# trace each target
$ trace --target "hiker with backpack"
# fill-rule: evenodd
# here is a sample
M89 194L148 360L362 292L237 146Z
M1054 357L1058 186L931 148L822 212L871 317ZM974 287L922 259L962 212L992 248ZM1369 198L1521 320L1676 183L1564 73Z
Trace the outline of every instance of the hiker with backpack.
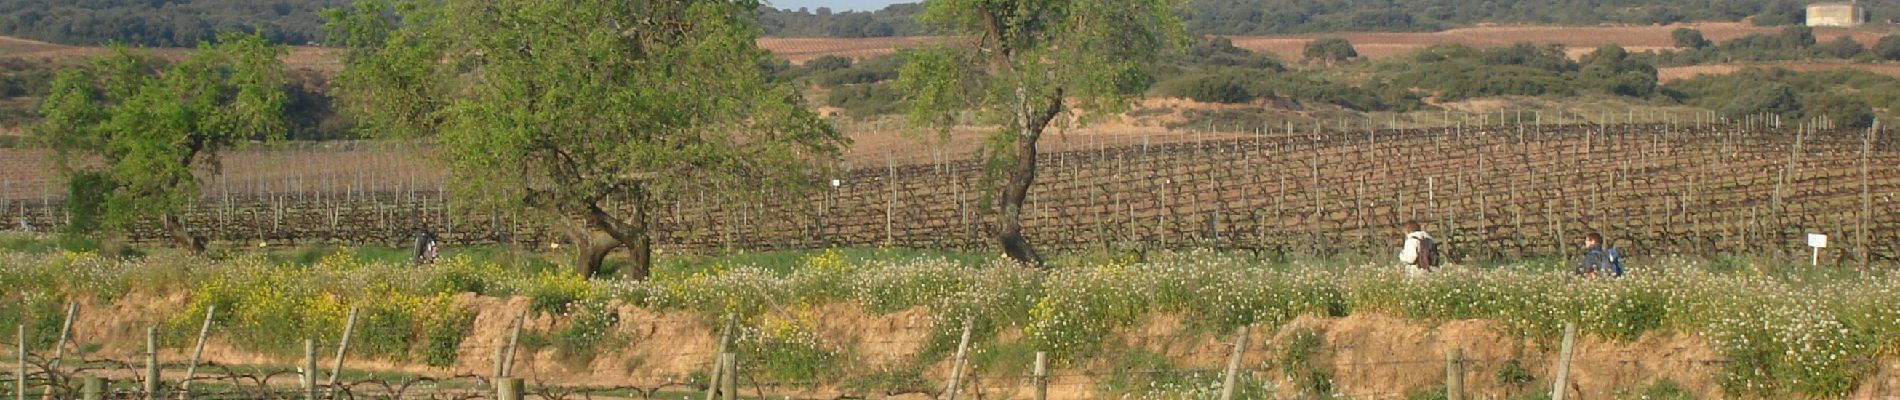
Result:
M1580 277L1592 278L1600 276L1621 277L1623 273L1620 254L1617 249L1604 246L1602 237L1599 233L1593 232L1586 235L1583 256L1575 268L1574 273Z
M1411 222L1406 225L1407 234L1398 257L1401 262L1408 277L1415 277L1431 271L1440 264L1440 258L1432 237L1424 231L1419 223Z
M419 266L424 265L433 264L439 256L439 249L437 237L431 231L421 228L417 228L415 232L416 234L416 243L413 254L413 258L414 264Z

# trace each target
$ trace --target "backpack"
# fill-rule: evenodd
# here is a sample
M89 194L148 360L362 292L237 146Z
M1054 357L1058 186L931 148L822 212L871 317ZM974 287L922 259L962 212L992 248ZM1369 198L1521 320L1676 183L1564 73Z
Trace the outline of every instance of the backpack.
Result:
M1609 248L1605 250L1606 266L1609 270L1611 277L1621 277L1624 272L1621 262L1622 257L1617 249L1613 248Z
M1439 256L1434 241L1428 237L1420 237L1416 239L1419 241L1417 257L1415 264L1418 268L1429 270L1438 265L1438 260Z

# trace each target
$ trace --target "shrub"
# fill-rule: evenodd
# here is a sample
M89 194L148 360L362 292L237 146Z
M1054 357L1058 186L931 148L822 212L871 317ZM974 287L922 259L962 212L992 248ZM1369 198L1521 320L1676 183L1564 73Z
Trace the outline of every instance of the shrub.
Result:
M1845 128L1866 128L1871 126L1875 118L1872 107L1865 101L1859 98L1847 95L1834 93L1818 95L1804 107L1803 114L1809 118L1824 117L1834 122L1834 125Z
M565 314L572 304L590 298L592 287L585 278L574 274L549 271L536 275L526 283L527 286L524 291L530 300L530 311L539 314Z
M749 326L736 344L745 353L756 359L760 369L772 380L804 382L833 377L837 370L843 352L834 348L831 344L823 343L817 334L812 330L814 317L809 309L795 311L790 315L767 315L756 329Z
M883 83L841 86L831 89L826 96L826 104L843 109L846 116L857 118L864 118L898 113L903 110L903 95L890 85Z
M615 347L618 337L613 329L619 322L618 314L607 302L599 300L587 300L572 306L568 325L550 338L559 358L570 365L585 366L595 358L603 346Z
M1323 61L1329 65L1344 62L1359 56L1350 42L1345 39L1337 37L1326 37L1310 41L1304 46L1303 55L1308 61Z
M1851 59L1859 56L1868 50L1861 44L1850 36L1852 35L1843 35L1834 40L1820 45L1814 49L1819 54L1828 57L1844 59Z
M1878 42L1872 47L1871 51L1879 58L1885 60L1900 60L1900 34L1890 34L1880 38Z
M1674 45L1679 48L1694 49L1704 48L1713 44L1706 39L1702 33L1698 30L1690 28L1678 28L1671 33Z
M849 58L835 55L826 55L808 61L802 66L811 71L821 73L851 68L853 64L853 60Z
M1182 61L1189 65L1196 66L1230 67L1277 72L1286 70L1284 63L1269 53L1259 53L1233 46L1231 40L1225 37L1215 37L1198 41L1186 50L1186 56Z
M1308 329L1300 329L1290 333L1291 339L1279 356L1279 363L1288 381L1292 384L1299 397L1308 398L1332 398L1334 390L1331 379L1331 369L1317 362L1315 358L1319 351L1325 344L1320 334Z
M1523 366L1518 360L1507 360L1499 366L1493 376L1496 381L1499 385L1516 388L1521 388L1536 381L1535 375L1528 369Z
M439 311L432 316L426 325L424 333L425 346L423 351L422 360L427 365L435 367L444 367L453 366L459 359L459 347L472 330L476 315L473 311L459 305L453 304L453 299L440 297L436 300Z
M1233 74L1212 74L1192 77L1184 80L1166 90L1170 95L1208 103L1242 103L1254 100L1257 96L1247 88L1247 84L1242 78Z

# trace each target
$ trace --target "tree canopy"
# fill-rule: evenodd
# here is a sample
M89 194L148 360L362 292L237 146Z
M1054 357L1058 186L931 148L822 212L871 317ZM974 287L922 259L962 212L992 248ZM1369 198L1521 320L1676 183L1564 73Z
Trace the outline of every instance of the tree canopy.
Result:
M649 233L657 199L683 187L730 188L731 195L762 195L762 188L798 188L807 184L822 161L835 157L845 139L802 105L798 92L772 78L764 66L769 55L754 44L758 30L748 15L758 4L749 0L704 1L684 0L550 2L535 0L368 0L348 10L329 11L330 35L350 48L336 85L348 111L372 133L425 139L436 144L460 200L545 217L550 224L565 228L582 248L575 267L580 274L592 276L608 251L628 246L634 260L621 274L630 279L645 279L650 263Z
M1329 65L1346 61L1359 56L1356 50L1347 39L1335 37L1327 37L1309 41L1304 47L1303 55L1306 59L1321 61Z
M189 236L177 214L200 196L194 170L219 171L219 152L255 140L276 141L284 135L285 74L280 60L284 48L268 44L262 35L223 34L216 43L203 44L182 62L166 66L157 57L116 46L111 55L95 59L91 67L61 70L40 110L45 119L31 128L32 134L55 150L57 167L70 178L74 201L96 205L102 226L87 222L95 216L81 212L74 227L82 230L95 227L122 228L140 218L159 217L180 245L202 250L202 240Z
M1083 109L1081 117L1118 112L1153 80L1147 72L1165 51L1186 44L1180 21L1172 12L1179 4L1171 0L927 0L920 21L944 34L975 38L973 43L932 46L909 51L898 82L901 92L909 93L910 123L946 138L950 128L966 121L993 128L981 151L991 173L989 182L1000 182L995 199L1000 210L996 235L1006 255L1015 260L1038 265L1042 261L1021 234L1022 204L1034 180L1038 139L1061 117Z
M195 0L191 1L113 0L0 0L0 34L26 37L45 41L74 44L101 44L114 42L140 45L186 47L215 39L218 32L230 31L256 32L273 43L300 44L320 42L322 37L319 9L347 5L349 0Z

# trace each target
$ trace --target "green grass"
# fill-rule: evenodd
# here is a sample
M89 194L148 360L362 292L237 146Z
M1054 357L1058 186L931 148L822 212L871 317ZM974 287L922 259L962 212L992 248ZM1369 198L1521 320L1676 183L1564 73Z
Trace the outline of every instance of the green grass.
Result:
M828 250L824 249L757 252L743 252L700 254L662 254L655 263L655 276L686 276L716 269L721 267L742 266L756 267L782 277L806 266L808 259L825 254ZM993 259L994 255L941 250L898 248L875 248L847 247L834 249L848 265L862 265L884 262L898 262L928 258L942 258L959 265L970 267L979 266Z
M0 236L0 250L32 254L39 254L64 251L79 252L99 251L100 246L98 241L89 238L58 235L29 234L16 232L2 232Z

